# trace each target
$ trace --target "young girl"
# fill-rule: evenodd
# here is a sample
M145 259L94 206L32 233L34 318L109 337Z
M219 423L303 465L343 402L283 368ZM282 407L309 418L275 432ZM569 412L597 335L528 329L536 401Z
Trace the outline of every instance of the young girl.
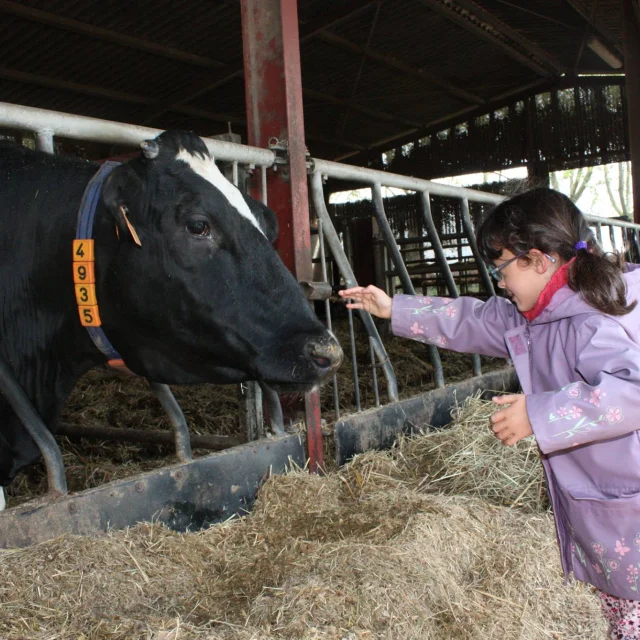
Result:
M506 395L492 399L498 405L510 405L492 414L492 432L507 446L534 434L540 449L555 518L565 579L571 571L578 579L597 586L612 639L640 638L640 432L640 311L635 304L640 295L640 266L623 264L620 257L603 254L579 209L566 196L542 187L502 202L490 213L477 230L478 247L493 277L511 298L493 297L486 302L468 297L455 299L402 295L391 298L375 286L350 288L339 294L354 301L346 306L392 320L393 334L457 351L512 358L524 395Z

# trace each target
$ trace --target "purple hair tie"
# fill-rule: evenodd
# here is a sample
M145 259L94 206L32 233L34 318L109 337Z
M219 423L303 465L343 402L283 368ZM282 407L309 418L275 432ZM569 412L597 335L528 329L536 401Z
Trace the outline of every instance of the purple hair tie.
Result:
M587 242L581 240L574 245L574 249L577 251L581 250L582 249L586 250L588 247Z

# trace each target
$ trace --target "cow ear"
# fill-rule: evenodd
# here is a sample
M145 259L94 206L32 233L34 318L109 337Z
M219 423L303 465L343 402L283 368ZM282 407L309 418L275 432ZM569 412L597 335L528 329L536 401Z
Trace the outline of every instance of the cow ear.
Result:
M115 169L106 179L102 191L102 200L107 211L115 222L117 233L120 238L131 237L136 244L140 245L139 237L128 217L129 207L138 200L142 185L140 178L126 163Z
M277 240L279 231L277 218L274 212L268 207L261 202L254 199L250 196L246 194L242 194L247 202L251 211L255 216L263 232L271 244L274 244Z

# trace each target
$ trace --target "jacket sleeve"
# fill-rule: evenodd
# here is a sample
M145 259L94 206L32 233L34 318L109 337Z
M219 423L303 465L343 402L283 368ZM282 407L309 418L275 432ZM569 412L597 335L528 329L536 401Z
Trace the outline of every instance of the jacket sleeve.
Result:
M470 297L461 297L456 299L403 295L397 295L393 297L392 316L392 330L395 335L412 339L456 351L498 357L509 357L504 338L505 332L526 322L515 306L502 297L492 297L486 302Z
M546 454L584 444L625 435L638 429L639 423L637 415L640 404L640 346L631 339L621 325L610 317L594 315L582 324L576 334L576 371L582 380L570 384L557 391L526 395L528 416L540 449Z

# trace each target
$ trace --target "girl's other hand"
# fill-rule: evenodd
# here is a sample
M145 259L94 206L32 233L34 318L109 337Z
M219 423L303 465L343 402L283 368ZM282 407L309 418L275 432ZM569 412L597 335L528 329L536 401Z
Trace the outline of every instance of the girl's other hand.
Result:
M494 413L491 417L491 428L495 436L501 441L503 445L512 446L524 438L534 434L530 423L526 406L526 396L521 394L505 395L492 398L493 402L498 405L511 405Z
M344 299L350 298L354 302L347 302L347 308L354 309L362 309L380 318L391 318L392 306L392 299L382 290L372 285L365 287L355 287L337 292Z

